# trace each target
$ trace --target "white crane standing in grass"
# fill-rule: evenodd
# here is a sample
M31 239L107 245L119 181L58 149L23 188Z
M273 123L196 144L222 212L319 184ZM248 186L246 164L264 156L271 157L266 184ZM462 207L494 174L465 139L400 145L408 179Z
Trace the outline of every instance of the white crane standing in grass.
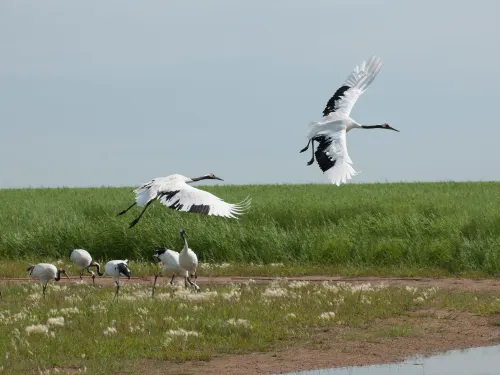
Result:
M152 296L154 297L155 286L157 281L157 278L162 275L172 275L170 282L171 286L173 283L173 281L176 275L182 275L185 279L188 275L188 272L181 267L179 261L179 253L175 251L165 248L157 248L152 256L162 263L163 267L161 271L156 275L155 275L152 292Z
M377 125L361 125L349 117L352 109L358 98L363 94L382 68L382 60L374 56L366 62L362 61L349 75L342 86L332 96L325 107L322 120L310 123L307 137L309 140L307 145L300 152L306 151L311 143L312 149L312 158L307 164L312 165L315 157L320 168L330 181L338 186L355 176L357 172L351 167L352 161L347 153L346 133L354 128L372 129L377 128L398 131L385 123ZM314 148L314 141L319 142L315 152Z
M40 263L36 265L31 265L27 270L31 278L40 280L42 287L43 297L45 298L46 289L48 282L52 280L56 281L60 281L60 275L63 274L69 279L69 277L66 272L63 268L59 269L53 264L44 263Z
M82 279L83 274L86 269L91 275L93 284L95 285L95 273L89 270L89 267L96 267L99 276L103 276L103 273L100 272L100 264L92 260L90 253L86 250L82 249L73 249L70 255L70 260L76 264L78 269L80 273L80 279Z
M131 276L131 271L128 266L128 260L110 260L105 266L105 274L112 277L116 285L116 290L114 298L115 300L118 296L120 285L120 276L127 277L129 280Z
M183 229L179 232L184 241L184 246L179 255L179 263L182 268L187 271L185 275L185 287L188 283L194 287L196 291L199 291L200 289L196 283L197 276L196 271L198 264L198 260L197 256L192 249L188 248L187 235ZM189 275L193 278L194 276L195 281L194 283L190 280Z
M230 204L225 202L221 199L206 191L200 190L189 185L190 183L207 179L223 180L212 173L196 178L189 178L179 174L175 174L164 177L156 178L132 191L136 194L136 201L117 215L122 215L136 205L144 208L138 217L131 222L129 228L135 226L151 203L158 199L163 204L174 210L209 215L213 215L234 218L238 215L242 214L250 207L251 199L248 197L240 203L234 204Z

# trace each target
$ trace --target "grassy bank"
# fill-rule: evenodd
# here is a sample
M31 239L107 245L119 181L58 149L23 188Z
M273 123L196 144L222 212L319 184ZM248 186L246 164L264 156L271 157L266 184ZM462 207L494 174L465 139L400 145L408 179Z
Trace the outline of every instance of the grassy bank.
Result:
M0 304L5 307L0 314L0 373L13 374L42 373L51 369L79 371L96 374L123 373L138 373L141 359L180 361L197 359L206 360L221 354L276 350L304 344L304 340L314 340L322 332L334 329L336 340L350 340L365 336L374 338L421 335L418 320L411 323L404 319L396 325L394 319L418 310L432 315L433 311L467 311L477 314L488 315L500 312L500 304L496 293L476 293L398 286L339 283L335 285L326 283L290 282L279 280L269 285L261 286L251 283L203 288L200 294L181 287L159 286L152 300L150 286L128 283L122 288L119 302L112 302L114 288L80 283L66 285L52 284L48 287L46 299L42 299L40 283L2 284L2 297Z
M477 271L492 275L500 273L500 183L417 183L413 184L366 184L341 186L319 185L274 185L202 187L230 202L237 202L249 195L253 197L252 209L238 221L177 212L155 203L137 226L129 231L128 224L140 210L135 208L119 218L115 215L134 201L130 188L61 189L38 189L0 190L0 223L0 257L4 259L24 258L34 261L67 257L71 248L86 248L98 259L104 260L125 258L150 261L154 247L164 246L177 250L181 250L182 242L178 234L179 228L184 228L190 236L190 245L197 253L201 262L270 263L300 264L317 267L324 265L331 267L374 268L440 269L448 273Z

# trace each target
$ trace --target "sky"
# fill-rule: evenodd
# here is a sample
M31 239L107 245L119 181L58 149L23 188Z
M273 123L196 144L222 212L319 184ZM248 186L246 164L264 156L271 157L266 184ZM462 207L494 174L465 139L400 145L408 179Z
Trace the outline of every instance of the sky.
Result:
M211 172L232 184L328 183L317 165L306 166L311 154L298 152L306 145L307 123L321 118L326 102L358 63L376 54L385 62L381 72L355 105L351 115L359 123L372 124L387 122L401 132L353 129L346 138L354 169L361 172L351 183L417 181L469 181L500 180L500 130L498 117L500 74L500 4L497 0L461 1L385 1L281 0L143 1L121 0L50 1L0 0L0 188L41 187L134 186L160 176L178 173L194 178Z

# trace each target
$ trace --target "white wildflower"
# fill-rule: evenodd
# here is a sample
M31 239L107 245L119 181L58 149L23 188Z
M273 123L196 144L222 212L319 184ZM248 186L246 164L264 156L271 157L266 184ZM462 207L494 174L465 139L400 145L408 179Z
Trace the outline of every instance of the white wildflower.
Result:
M296 318L296 314L292 313L289 313L284 317L288 319Z
M31 325L26 327L25 330L25 331L28 335L33 334L48 334L49 330L49 327L46 325L39 324L37 325Z
M291 288L295 289L305 287L309 285L310 283L307 281L291 281L288 286Z
M287 295L287 290L282 288L267 288L262 294L263 297L266 298L275 298L286 297Z
M231 326L238 327L248 328L252 328L252 326L250 322L248 320L244 319L236 319L232 318L228 320L227 321L226 323Z
M47 325L60 326L64 326L64 317L60 316L60 317L49 318L47 321Z
M117 333L117 331L115 327L110 327L106 328L103 332L104 335L113 335Z
M325 320L329 320L335 318L335 312L325 312L319 315L320 320L321 319Z

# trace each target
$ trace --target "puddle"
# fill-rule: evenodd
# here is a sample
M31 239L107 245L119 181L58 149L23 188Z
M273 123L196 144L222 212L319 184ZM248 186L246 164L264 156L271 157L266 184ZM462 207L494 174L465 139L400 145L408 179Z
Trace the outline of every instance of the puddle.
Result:
M460 350L454 350L438 355L426 357L419 356L411 357L401 362L392 364L349 367L304 371L289 373L284 375L496 375L500 374L500 345Z

